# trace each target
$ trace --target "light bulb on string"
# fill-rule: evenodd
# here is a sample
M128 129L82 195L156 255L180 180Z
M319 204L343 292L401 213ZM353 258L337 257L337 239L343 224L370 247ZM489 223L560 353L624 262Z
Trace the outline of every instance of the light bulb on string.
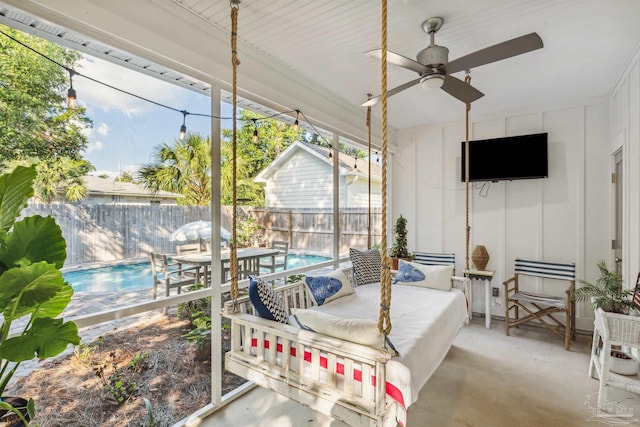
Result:
M188 113L188 112L184 110L180 112L183 114L183 123L180 128L179 136L179 140L183 142L187 131L186 124L186 117Z
M378 151L375 152L376 156L376 164L379 164L380 163L380 159Z
M77 106L77 98L75 89L73 87L73 76L75 73L75 71L71 69L68 69L70 78L70 87L68 90L67 103L67 107L71 109L75 109Z
M258 133L256 119L252 119L254 126L253 138L253 143L257 143L258 141Z
M357 155L354 160L354 164L353 169L356 170L357 170Z
M294 130L297 131L298 131L299 127L299 115L300 111L298 110L296 110L296 119L294 123Z

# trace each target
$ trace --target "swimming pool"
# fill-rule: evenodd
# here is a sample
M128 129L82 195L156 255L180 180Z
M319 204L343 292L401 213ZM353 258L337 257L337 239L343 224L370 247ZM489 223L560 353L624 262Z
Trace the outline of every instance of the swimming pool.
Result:
M133 264L123 264L96 268L84 270L70 271L63 273L63 277L70 283L76 292L107 292L130 291L138 289L149 288L152 286L152 274L150 262L142 262ZM314 255L288 254L287 265L288 269L298 268L303 266L315 264L327 261L331 259L327 257Z

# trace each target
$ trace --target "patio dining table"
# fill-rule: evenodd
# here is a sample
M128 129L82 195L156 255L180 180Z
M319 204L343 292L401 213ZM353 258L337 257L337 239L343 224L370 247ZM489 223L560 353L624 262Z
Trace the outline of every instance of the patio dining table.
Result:
M257 248L252 247L248 248L242 248L237 250L237 258L239 266L239 278L244 279L253 274L259 274L259 259L265 257L276 255L280 252L276 249L266 248ZM196 253L172 256L173 261L183 264L187 264L199 267L196 271L196 282L201 283L201 276L208 284L209 280L209 274L208 270L211 263L211 252L204 253ZM221 283L226 283L226 274L230 268L230 250L221 251Z

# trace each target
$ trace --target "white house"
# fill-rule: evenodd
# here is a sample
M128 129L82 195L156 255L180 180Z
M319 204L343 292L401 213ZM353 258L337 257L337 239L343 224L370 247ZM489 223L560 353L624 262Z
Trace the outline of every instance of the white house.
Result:
M255 180L266 184L265 193L265 206L273 208L330 208L333 204L333 195L332 171L333 157L329 158L330 149L322 146L296 141L284 151L266 168L258 174ZM339 191L341 208L367 208L369 204L369 185L367 160L339 153ZM381 207L381 168L374 160L371 164L371 207Z
M106 178L90 175L85 175L83 179L88 191L88 196L81 201L85 204L163 204L176 205L178 199L182 198L182 195L165 191L153 192L147 189L142 185L134 183L116 181L110 178Z

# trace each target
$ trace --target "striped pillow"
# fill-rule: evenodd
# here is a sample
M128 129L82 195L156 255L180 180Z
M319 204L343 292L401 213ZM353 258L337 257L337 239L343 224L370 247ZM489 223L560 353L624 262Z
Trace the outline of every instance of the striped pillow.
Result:
M272 288L261 279L256 277L250 276L249 297L259 316L263 318L287 324L289 324L286 306Z

